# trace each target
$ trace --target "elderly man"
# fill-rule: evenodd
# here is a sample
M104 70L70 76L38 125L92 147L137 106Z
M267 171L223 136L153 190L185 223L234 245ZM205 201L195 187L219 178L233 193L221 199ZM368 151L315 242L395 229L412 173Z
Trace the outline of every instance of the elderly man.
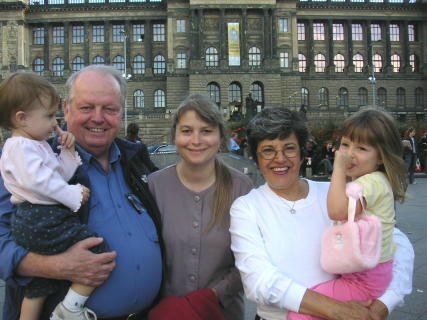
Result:
M61 254L45 256L29 252L14 243L10 230L10 219L14 209L1 180L0 195L0 276L7 283L4 311L4 320L18 319L22 295L22 286L29 282L33 276L71 281L97 287L87 302L87 307L95 311L99 319L127 319L129 315L135 314L132 319L139 319L156 298L160 287L162 276L162 260L158 210L144 182L145 175L150 172L149 159L141 155L138 145L116 138L120 130L126 90L126 85L119 72L108 66L89 66L74 74L67 81L68 96L64 106L64 114L68 129L76 138L76 148L83 162L72 180L90 188L91 192L90 201L80 209L79 214L91 230L99 234L100 238L89 238L76 244ZM64 282L64 291L48 298L44 306L42 319L48 319L50 313L57 303L62 300L69 284ZM103 241L105 239L112 251L100 254L93 254L89 249Z

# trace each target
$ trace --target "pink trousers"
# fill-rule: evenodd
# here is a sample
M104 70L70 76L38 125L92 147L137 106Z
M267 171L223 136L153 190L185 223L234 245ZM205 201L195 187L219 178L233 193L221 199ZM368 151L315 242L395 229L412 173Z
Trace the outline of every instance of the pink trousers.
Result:
M391 260L387 262L378 264L377 266L371 269L360 272L341 275L339 278L322 283L319 284L311 288L311 290L340 301L361 300L365 300L376 299L382 295L387 288L392 278L392 270L393 264ZM307 320L322 319L313 316L292 312L288 312L287 320Z

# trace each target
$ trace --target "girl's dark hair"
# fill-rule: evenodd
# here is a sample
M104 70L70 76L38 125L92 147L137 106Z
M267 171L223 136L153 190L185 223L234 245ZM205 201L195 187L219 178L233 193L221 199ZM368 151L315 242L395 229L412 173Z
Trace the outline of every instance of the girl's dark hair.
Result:
M305 120L300 116L298 112L289 110L290 109L279 107L272 108L265 108L251 120L248 126L247 132L249 149L253 159L258 163L257 156L257 151L258 145L261 141L265 140L284 139L288 137L293 133L296 135L301 152L300 155L302 160L305 156L305 148L309 135L309 131Z
M50 82L34 73L26 72L17 72L6 78L0 85L0 126L6 129L13 129L12 116L19 111L29 111L42 104L41 98L46 97L50 99L50 105L43 106L49 108L54 105L59 105L60 101L60 98L54 86Z

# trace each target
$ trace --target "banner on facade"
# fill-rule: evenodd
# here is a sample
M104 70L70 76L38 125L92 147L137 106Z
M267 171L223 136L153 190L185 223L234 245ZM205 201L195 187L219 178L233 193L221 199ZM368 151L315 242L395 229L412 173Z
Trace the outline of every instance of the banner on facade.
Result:
M239 27L239 23L228 23L228 45L229 65L232 66L240 66L240 46Z

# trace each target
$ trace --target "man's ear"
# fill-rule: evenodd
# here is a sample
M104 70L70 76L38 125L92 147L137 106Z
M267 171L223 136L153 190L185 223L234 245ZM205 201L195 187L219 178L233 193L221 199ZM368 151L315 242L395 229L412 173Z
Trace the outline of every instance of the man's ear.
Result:
M66 123L68 119L69 109L70 106L69 105L68 100L64 100L63 105L64 119Z

